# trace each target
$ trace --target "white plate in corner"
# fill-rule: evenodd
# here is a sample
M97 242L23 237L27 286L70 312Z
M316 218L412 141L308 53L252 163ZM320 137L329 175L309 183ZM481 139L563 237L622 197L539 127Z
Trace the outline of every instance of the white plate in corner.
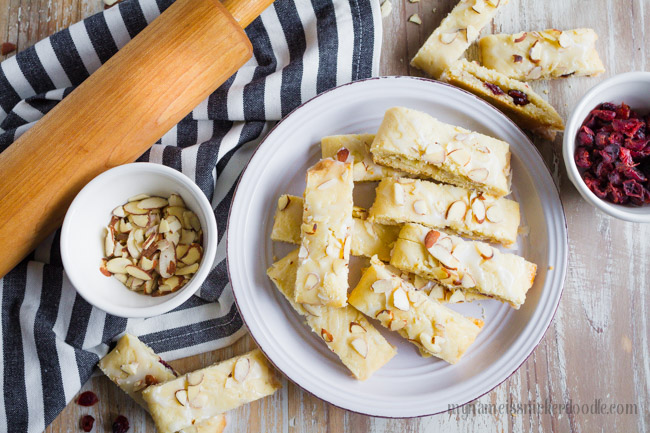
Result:
M501 112L473 95L440 82L412 77L381 77L347 84L321 94L302 105L278 123L256 150L238 184L230 211L227 234L227 254L230 279L240 313L253 338L272 363L290 379L305 390L336 406L367 415L387 417L412 417L430 415L448 410L449 406L465 404L488 392L507 378L525 361L539 343L552 319L559 302L565 278L568 248L566 222L556 186L540 154L523 132ZM378 325L378 329L398 348L398 355L365 382L355 381L337 358L303 322L265 274L274 257L280 258L296 247L271 241L270 236L277 199L282 193L303 194L306 170L320 158L320 139L328 135L376 132L386 109L394 106L403 106L426 112L444 122L465 127L510 142L512 152L513 198L520 202L523 225L528 226L528 235L520 238L514 251L538 265L537 277L520 311L493 300L450 306L463 314L485 319L485 327L460 362L452 366L441 360L420 357L413 345ZM354 259L350 273L355 274L363 260Z

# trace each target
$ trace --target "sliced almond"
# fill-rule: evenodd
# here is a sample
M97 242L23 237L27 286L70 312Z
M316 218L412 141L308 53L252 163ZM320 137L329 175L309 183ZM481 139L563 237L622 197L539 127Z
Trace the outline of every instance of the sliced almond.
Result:
M499 6L500 0L486 0L487 4L488 4L496 8L497 7Z
M503 221L504 217L503 218L503 213L499 207L495 205L494 205L486 209L486 217L490 222L495 223L499 223Z
M567 48L573 44L573 40L572 39L566 32L562 32L559 37L558 40L559 45L563 48Z
M167 219L162 219L160 222L158 230L159 233L166 233L170 231L169 221L168 223Z
M184 212L187 210L185 207L175 206L169 206L163 209L166 215L166 217L173 216L175 217L180 221L178 222L182 221Z
M191 385L187 387L188 398L188 402L189 402L191 407L195 407L194 404L197 397L200 393L200 387L198 386L191 386Z
M126 284L128 278L126 274L117 273L112 275L123 284Z
M160 254L159 265L158 273L164 278L169 278L173 276L176 270L176 261L175 250L172 248L167 248L162 250Z
M437 245L445 249L451 253L453 249L453 243L450 237L448 236L444 236L446 237L440 237L436 243L436 245Z
M340 255L340 248L332 242L329 242L327 246L325 251L327 256L334 258L338 258Z
M393 331L397 331L405 327L406 325L406 321L402 319L395 319L390 322L389 330L390 329Z
M527 79L533 80L541 78L542 74L542 67L540 66L536 66L530 70L527 75Z
M149 195L145 194L140 194L133 196L128 199L127 202L136 202L150 197Z
M332 263L332 271L337 275L341 275L344 271L344 267L345 269L348 265L347 261L344 259L338 258L340 259L334 259Z
M485 4L481 2L477 1L472 7L472 10L477 13L480 14L485 11Z
M124 210L123 206L119 206L114 209L113 208L112 214L115 216L122 218L126 216L126 212Z
M323 327L321 330L321 338L328 343L333 341L333 337L331 333L325 329Z
M483 258L487 260L492 258L494 254L494 251L492 247L484 243L479 242L475 242L474 244L478 252L481 256Z
M309 255L309 253L307 249L304 245L301 245L298 256L301 259L306 259Z
M187 265L193 264L199 261L201 257L201 247L197 244L192 244L185 255L182 257L181 261Z
M110 272L114 274L127 274L126 267L132 265L132 263L129 259L118 257L119 258L114 258L110 260L106 263L106 269Z
M202 372L198 371L199 372L194 372L186 374L186 378L188 386L196 386L200 385L203 381L204 377L204 375Z
M229 389L233 387L235 382L233 378L232 377L228 377L225 382L224 384L224 388L227 389Z
M147 272L137 266L133 265L130 265L125 267L126 270L128 274L133 276L134 277L144 281L147 281L152 279L151 275Z
M394 316L392 311L384 309L377 313L376 318L383 324L389 323L393 320Z
M171 215L164 218L166 219L169 226L169 232L178 232L181 230L183 226L178 217Z
M422 20L421 19L417 13L416 13L412 15L411 15L408 20L410 22L420 25L422 24Z
M183 213L183 227L186 229L192 229L198 232L201 228L200 222L197 216L194 212L190 211L187 211Z
M440 232L439 232L435 230L430 230L426 235L425 237L424 244L426 248L431 248L437 241L440 236Z
M353 347L357 352L357 353L365 359L367 357L368 351L368 345L364 338L356 338L351 341L352 348Z
M462 278L461 281L461 286L464 288L471 288L476 286L476 282L473 277L469 274L465 273Z
M460 263L448 250L443 247L439 245L435 245L428 249L429 253L435 258L444 266L449 269L454 270L458 269Z
M318 274L314 273L309 273L306 278L305 281L305 287L309 290L316 289L320 283L320 277Z
M127 220L123 219L120 222L119 227L119 231L123 233L127 233L131 231L133 228L133 226Z
M449 303L457 303L464 302L466 299L465 295L462 290L455 290L451 296L449 298Z
M365 333L367 332L365 328L359 323L355 321L349 323L349 329L350 333Z
M452 203L447 210L446 217L447 220L456 221L462 221L464 218L467 211L467 204L463 201L459 200Z
M153 279L152 280L146 281L145 282L143 289L146 294L151 294L157 287L157 280Z
M168 205L168 200L161 197L151 197L142 200L138 203L138 207L142 209L156 209L164 207Z
M190 230L182 229L179 243L182 244L186 244L188 245L192 243L196 240L196 233L194 230Z
M531 47L529 51L529 57L531 61L535 63L539 63L541 60L541 46L538 42L540 41L535 41Z
M420 342L425 349L430 352L436 354L440 352L441 350L440 346L436 344L433 342L434 338L431 334L424 332L420 334L419 338Z
M452 33L442 33L440 36L440 41L444 44L450 44L455 41L458 36L458 32L454 32Z
M147 227L147 226L149 222L149 215L144 214L146 215L131 215L129 216L131 221L137 226L142 227Z
M386 293L392 291L393 287L393 283L392 280L388 279L382 279L375 281L371 286L374 292L379 293Z
M126 212L130 214L139 215L143 215L148 213L148 210L140 208L139 206L139 202L135 201L134 202L130 202L124 205L123 207Z
M330 179L318 185L317 188L319 190L325 190L330 188L334 186L336 182L336 180L334 179Z
M527 36L527 32L523 32L523 33L519 35L521 36L515 37L514 42L517 43L521 42L525 40Z
M182 258L186 254L189 249L190 245L186 245L180 244L177 246L176 247L176 257L180 257Z
M395 183L393 186L393 196L395 203L399 205L403 205L404 203L404 192L403 187L399 183Z
M421 200L419 200L414 202L413 207L415 212L420 215L424 215L428 213L428 208L425 201Z
M127 241L127 249L130 255L136 260L140 258L140 251L137 246L136 241L135 235L135 231L132 230L129 234Z
M180 207L185 207L185 204L181 196L177 194L171 194L168 200L168 204L169 206Z
M197 272L199 268L199 264L198 263L194 263L194 264L187 266L183 266L185 267L176 270L175 275L188 275L193 274Z
M486 211L485 206L483 201L479 199L474 199L471 206L474 217L479 224L481 224L485 221Z
M321 317L321 310L320 306L313 305L304 303L306 304L301 304L304 310L309 314L315 317Z
M463 149L457 149L452 151L448 155L449 159L450 159L460 166L465 166L469 163L471 159L471 155L467 150Z
M446 153L444 148L437 142L427 144L423 157L427 162L434 164L443 164L446 158Z
M208 395L206 393L202 393L198 392L200 393L195 394L191 400L188 401L190 401L190 405L192 408L199 409L203 408L207 403L208 403L209 399Z
M393 305L397 308L403 311L408 311L410 308L410 304L407 296L405 291L401 288L397 288L393 293Z
M106 231L104 246L104 250L105 254L106 257L110 257L113 255L115 248L115 243L112 228L108 227L107 226Z
M426 299L426 297L419 291L413 290L409 290L407 293L408 298L411 303L416 307L420 306Z
M175 392L175 395L176 399L181 406L186 406L188 402L188 395L186 390L184 389L180 389Z
M290 199L288 195L284 194L279 197L277 207L279 211L282 211L287 208L290 202Z

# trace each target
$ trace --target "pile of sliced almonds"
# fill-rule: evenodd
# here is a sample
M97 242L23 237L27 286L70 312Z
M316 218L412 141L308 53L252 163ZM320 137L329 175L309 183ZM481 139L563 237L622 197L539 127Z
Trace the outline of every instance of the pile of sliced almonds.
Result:
M182 198L174 193L168 199L142 194L129 199L127 203L114 209L104 237L104 247L105 253L100 270L105 276L113 276L131 290L154 296L159 296L175 292L184 286L198 270L203 253L203 234L199 219L196 214L187 208Z

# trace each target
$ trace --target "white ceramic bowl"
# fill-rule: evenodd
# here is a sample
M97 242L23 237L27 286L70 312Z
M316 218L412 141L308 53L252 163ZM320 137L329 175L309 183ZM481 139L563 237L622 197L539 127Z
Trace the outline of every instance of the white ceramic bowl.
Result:
M563 154L568 176L584 199L605 213L620 219L633 222L650 222L650 205L638 207L614 204L599 198L587 187L580 175L574 159L576 135L590 111L602 102L611 102L617 104L624 102L637 111L646 112L650 111L650 72L631 72L614 76L601 82L586 93L573 109L564 133L563 148Z
M492 106L465 91L436 81L411 77L383 77L359 81L322 93L289 114L269 133L253 155L238 184L230 211L227 233L227 254L230 279L239 310L252 336L271 362L291 380L314 395L339 407L373 416L410 417L434 414L473 400L495 387L515 371L536 347L550 323L559 302L565 275L568 251L566 225L557 189L538 150L515 124ZM320 159L320 139L327 135L373 132L380 126L385 110L393 106L403 106L426 112L445 122L462 126L508 141L512 149L513 198L520 203L523 226L528 227L528 234L520 237L513 251L538 265L537 276L524 305L518 310L494 300L451 305L453 309L465 315L485 319L485 325L476 341L458 364L451 365L434 358L422 358L412 344L378 325L378 329L398 350L398 354L366 381L357 381L316 334L309 329L266 275L266 269L276 260L283 257L297 246L269 240L279 194L303 195L306 169ZM375 184L356 184L355 203L366 208L372 204ZM364 263L364 259L352 258L350 284L354 287Z
M212 208L205 195L191 179L174 169L153 163L133 163L111 169L96 177L81 190L68 209L62 228L60 245L63 264L68 277L78 292L86 301L110 314L130 318L152 317L169 311L180 305L196 292L207 276L216 255L217 243L217 226ZM105 276L99 271L103 250L103 234L114 208L126 202L128 198L143 193L166 197L175 192L182 197L189 209L196 213L200 221L204 235L203 241L204 253L199 270L185 287L169 295L154 297L131 291L115 278Z

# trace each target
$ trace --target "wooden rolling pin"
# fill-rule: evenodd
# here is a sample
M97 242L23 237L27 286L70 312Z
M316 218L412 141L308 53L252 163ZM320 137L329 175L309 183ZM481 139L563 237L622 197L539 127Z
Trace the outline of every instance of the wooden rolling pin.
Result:
M66 210L76 195L91 179L110 168L134 161L196 106L240 68L252 55L252 47L242 29L255 19L274 0L227 0L223 4L216 0L178 0L0 155L0 244L4 249L0 263L0 277L4 276L62 223Z

